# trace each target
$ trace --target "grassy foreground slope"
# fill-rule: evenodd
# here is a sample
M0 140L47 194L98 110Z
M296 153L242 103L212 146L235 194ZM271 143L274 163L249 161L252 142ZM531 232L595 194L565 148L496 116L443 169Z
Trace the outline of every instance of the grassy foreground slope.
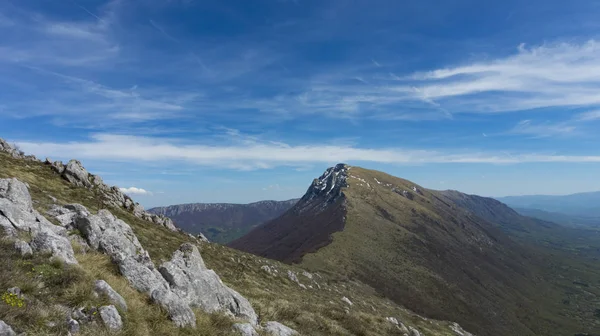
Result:
M202 255L208 267L214 269L224 282L248 298L262 321L277 320L306 335L403 335L401 331L384 318L392 317L418 329L425 336L444 336L457 335L450 329L451 323L425 319L383 297L364 283L331 277L326 274L303 274L303 269L250 255L219 245L210 243L200 245ZM148 302L147 297L132 289L105 255L75 248L79 266L67 266L40 255L25 259L17 255L7 239L0 239L0 268L0 292L12 287L21 287L29 301L23 306L0 300L0 317L20 332L25 332L29 335L66 335L63 307L96 306L104 303L92 295L94 279L104 279L126 299L129 310L122 313L125 325L121 335L235 335L231 330L232 320L220 314L207 314L196 310L198 328L194 329L177 329L159 307ZM0 152L0 178L14 177L28 184L35 208L42 214L55 202L60 204L81 203L95 213L99 206L99 195L93 190L73 186L41 162L16 159ZM124 209L108 209L131 226L141 243L157 264L169 259L172 253L184 242L199 243L186 234L170 231L163 227L140 219ZM87 328L83 326L81 335L109 335L108 331L101 328ZM298 280L291 280L287 272L292 272ZM342 297L347 297L353 304L344 303Z
M306 254L300 265L309 269L361 280L396 302L400 302L417 312L438 319L454 320L478 335L573 335L584 332L595 334L600 333L600 328L593 314L580 314L572 307L565 308L566 293L575 290L572 285L565 288L549 279L548 263L562 264L561 258L556 259L545 251L516 242L495 226L459 206L439 192L425 189L411 182L376 171L353 167L349 170L348 187L344 189L347 209L345 226L342 231L334 233L332 243L314 253ZM589 285L590 280L596 281L595 286L600 280L591 275L585 284ZM588 294L594 300L598 294L595 289ZM560 276L568 276L570 271L566 270Z

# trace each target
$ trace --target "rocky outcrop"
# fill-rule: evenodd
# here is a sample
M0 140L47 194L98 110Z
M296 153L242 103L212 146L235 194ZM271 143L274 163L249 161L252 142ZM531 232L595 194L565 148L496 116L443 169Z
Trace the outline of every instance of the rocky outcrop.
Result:
M7 324L4 321L0 320L0 336L15 336L17 335L11 327Z
M13 178L14 179L0 179L0 227L3 228L7 235L15 237L21 232L28 233L32 236L32 240L29 244L32 251L48 253L70 264L76 264L77 262L65 228L53 224L33 209L31 197L29 193L27 185ZM27 253L28 249L20 242L16 248L20 251Z
M201 256L196 246L186 243L181 246L173 255L172 260L163 264L159 268L160 272L170 285L173 292L192 307L198 307L208 312L217 312L222 311L234 317L241 318L246 320L253 324L257 324L257 315L248 301L238 293L232 289L224 285L218 275L212 270L207 269Z
M450 325L450 329L458 336L474 336L473 334L466 331L457 323L455 322Z
M0 152L5 152L10 155L14 158L37 161L36 157L32 155L25 155L23 151L20 150L15 146L8 143L2 139L0 139Z
M273 336L289 336L298 335L298 332L278 322L270 321L265 324L265 325L264 329L267 334Z
M173 255L172 260L163 263L158 270L128 224L112 215L108 210L100 210L95 216L80 205L70 205L52 212L63 219L62 224L79 230L89 246L108 255L117 266L120 272L135 289L146 294L167 311L171 319L179 326L195 326L195 316L190 307L197 307L209 312L224 312L234 317L244 319L255 325L257 324L257 315L247 300L238 293L223 284L219 277L214 271L207 269L196 246L184 243ZM121 307L126 305L122 297L103 281L96 281L96 292L108 296L112 303Z
M109 302L118 307L123 311L127 311L127 306L126 302L123 297L112 288L106 281L102 280L97 280L94 287L94 291L96 295L102 297L102 296L108 298Z

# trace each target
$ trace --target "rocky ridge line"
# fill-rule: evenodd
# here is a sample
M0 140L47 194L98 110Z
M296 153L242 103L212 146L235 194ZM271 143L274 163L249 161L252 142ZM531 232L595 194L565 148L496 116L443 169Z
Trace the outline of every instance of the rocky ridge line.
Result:
M99 190L103 197L102 201L105 206L117 208L123 208L130 211L137 217L145 220L165 227L172 231L178 230L170 218L148 212L138 203L133 201L132 198L120 191L119 187L106 185L100 176L89 173L78 160L70 160L66 165L59 161L52 161L47 157L43 162L50 167L54 171L67 181L76 186L83 187L90 190L94 189ZM31 155L26 155L17 148L0 138L0 151L8 153L14 158L40 162L42 161Z

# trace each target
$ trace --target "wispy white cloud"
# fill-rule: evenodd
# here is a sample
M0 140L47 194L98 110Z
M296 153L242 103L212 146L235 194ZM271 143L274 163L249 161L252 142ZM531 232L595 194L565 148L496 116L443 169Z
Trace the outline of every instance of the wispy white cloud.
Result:
M126 194L131 195L152 195L152 193L144 189L135 187L130 187L128 188L119 188L120 191Z
M579 115L576 115L575 119L579 121L585 121L600 120L600 110L593 110L595 111L590 111L578 114Z
M236 145L204 145L188 144L170 140L107 134L96 134L91 141L62 143L21 141L17 143L24 151L43 156L62 157L66 153L74 157L86 159L112 160L126 162L154 162L171 163L175 161L182 161L196 165L243 170L252 169L265 169L281 166L301 166L312 163L363 162L372 162L402 164L447 163L476 163L503 164L533 162L600 162L600 155L569 155L513 152L509 154L500 152L419 150L421 149L393 148L376 149L351 146L319 145L299 145L295 146L260 142Z
M576 106L583 106L600 104L600 96L595 93L600 87L600 43L594 40L590 40L584 43L559 43L528 47L522 44L518 48L516 54L494 58L461 66L439 69L423 73L416 73L403 80L412 82L411 86L399 85L400 92L405 92L410 87L415 87L415 98L431 99L449 107L471 112L498 112L549 107ZM460 98L460 102L453 99Z
M567 122L557 123L552 122L536 123L530 120L523 120L519 122L515 125L515 127L508 133L515 134L527 135L535 137L543 137L560 136L573 135L576 130L576 126Z

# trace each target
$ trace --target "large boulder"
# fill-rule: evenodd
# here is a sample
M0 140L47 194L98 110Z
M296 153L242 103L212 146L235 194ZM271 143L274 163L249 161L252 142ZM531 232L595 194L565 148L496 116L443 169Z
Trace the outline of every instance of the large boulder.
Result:
M44 252L49 253L67 263L76 264L77 262L65 228L53 224L35 210L32 205L31 197L29 193L27 185L16 179L0 179L0 225L8 235L15 237L20 232L25 232L31 234L33 238L32 242L29 244L33 251Z
M160 272L170 285L173 292L192 307L198 307L208 312L224 312L238 318L244 319L256 326L258 320L257 315L248 300L232 289L223 284L220 278L214 271L207 269L197 247L188 243L184 243L178 250L174 252L172 259L168 262L162 264L159 268Z
M278 322L272 321L268 321L265 325L264 329L267 334L267 335L274 336L289 336L298 335L298 332Z
M191 326L195 327L196 323L195 315L187 302L169 289L163 288L152 291L151 296L152 300L157 303L167 311L171 320L179 327Z

